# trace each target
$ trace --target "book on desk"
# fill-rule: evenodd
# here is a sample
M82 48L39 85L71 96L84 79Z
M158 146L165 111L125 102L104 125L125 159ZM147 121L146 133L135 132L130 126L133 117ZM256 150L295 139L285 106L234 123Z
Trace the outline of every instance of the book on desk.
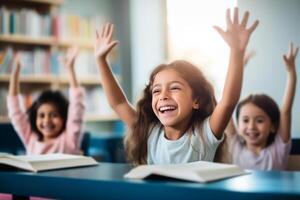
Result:
M177 179L188 181L197 182L206 182L242 175L249 174L250 172L232 164L226 164L210 162L202 161L196 161L198 162L193 162L182 164L177 164L155 165L142 165L137 167L133 169L124 176L126 178L136 179L140 179L147 178L153 176L158 176Z
M53 154L33 155L17 155L17 156L5 153L0 153L0 168L13 168L28 171L37 172L41 171L58 169L74 167L89 166L96 165L99 163L91 157L84 156L78 155L74 155L58 153Z

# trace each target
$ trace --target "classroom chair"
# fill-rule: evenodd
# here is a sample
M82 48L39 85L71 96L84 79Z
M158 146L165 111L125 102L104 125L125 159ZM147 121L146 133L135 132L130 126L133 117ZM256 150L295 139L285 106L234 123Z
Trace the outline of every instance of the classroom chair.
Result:
M88 155L93 157L97 160L101 162L105 162L122 163L126 162L125 160L125 156L123 142L123 137L118 135L92 135L90 141L90 145L88 151Z
M300 171L300 138L293 138L292 141L292 146L288 162L288 170L293 171Z
M21 140L15 131L13 127L10 123L1 123L0 126L0 135L1 139L0 146L0 152L4 152L16 155L25 154L26 152L25 148Z

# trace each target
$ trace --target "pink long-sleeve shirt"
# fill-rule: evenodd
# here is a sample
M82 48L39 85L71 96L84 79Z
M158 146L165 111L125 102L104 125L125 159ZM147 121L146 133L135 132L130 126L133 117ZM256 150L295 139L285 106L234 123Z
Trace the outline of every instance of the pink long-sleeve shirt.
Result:
M83 117L85 109L84 103L85 93L82 87L77 88L70 88L69 93L69 99L68 118L66 124L66 129L55 139L48 142L39 141L37 135L32 131L27 114L21 110L20 104L18 96L8 96L7 99L8 114L11 120L13 126L15 130L23 142L26 149L27 153L31 155L36 154L61 153L76 154L82 154L80 147L82 139L83 133L82 131Z

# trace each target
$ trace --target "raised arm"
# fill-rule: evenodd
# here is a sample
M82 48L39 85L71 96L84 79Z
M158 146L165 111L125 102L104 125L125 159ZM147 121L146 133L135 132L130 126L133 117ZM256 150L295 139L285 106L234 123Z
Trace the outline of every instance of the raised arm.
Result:
M225 132L228 137L233 137L236 133L237 135L237 129L234 123L234 121L233 116L232 116L226 127ZM249 62L256 54L257 53L253 50L250 51L245 53L245 55L243 61L244 67L246 67L246 66Z
M289 53L282 56L286 67L287 73L287 80L286 84L285 93L283 97L283 104L281 109L280 120L279 132L284 142L286 143L290 140L291 134L291 129L292 111L292 107L294 99L296 87L296 78L297 80L296 71L296 67L295 62L298 51L298 48L294 48L292 42L290 45Z
M246 28L249 16L249 12L246 12L244 15L241 23L239 23L238 14L238 8L234 8L234 13L233 20L231 20L230 13L230 9L227 9L226 14L227 30L223 31L220 27L214 27L217 31L222 37L228 45L230 49L230 54L229 65L228 69L224 88L221 100L220 100L210 118L210 126L213 132L217 138L220 138L230 119L234 109L239 99L240 95L243 77L244 60L245 51L250 37L252 32L254 31L258 24L256 20L250 28Z
M79 86L75 71L74 67L75 65L75 61L78 55L79 50L78 47L74 47L76 46L69 48L65 57L63 61L64 61L64 64L68 71L69 75L70 87L75 88L77 88Z
M20 60L20 54L15 52L13 60L14 59L13 65L14 64L16 65L12 72L10 77L9 88L8 94L11 96L15 96L19 94L19 77L21 65Z
M108 99L110 105L118 115L121 119L127 126L132 127L136 117L136 112L132 106L127 99L119 84L113 74L109 66L107 61L107 57L113 48L113 47L117 45L118 41L112 39L114 28L113 24L106 23L99 31L96 31L96 36L95 53L96 61L100 74L102 85L105 93Z

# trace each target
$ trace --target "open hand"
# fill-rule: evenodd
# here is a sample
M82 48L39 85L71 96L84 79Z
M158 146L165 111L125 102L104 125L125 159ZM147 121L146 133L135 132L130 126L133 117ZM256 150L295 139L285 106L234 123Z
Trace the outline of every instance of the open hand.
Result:
M230 14L230 9L226 9L226 18L227 30L225 31L220 28L221 27L215 26L214 27L216 30L222 37L232 50L233 49L244 51L245 51L246 48L251 34L256 28L259 23L257 19L248 29L246 28L249 16L249 12L247 10L244 15L241 23L239 23L238 8L234 8L234 13L233 20L231 19Z
M295 68L295 62L299 47L295 48L294 49L293 43L290 43L289 52L288 54L283 55L283 59L287 68L287 71L294 70Z
M74 68L74 64L76 59L78 55L79 49L77 46L74 46L70 47L67 51L66 55L63 57L58 58L60 59L60 60L63 64L63 65L69 69L72 68Z
M112 38L114 30L114 25L109 23L106 23L98 32L96 29L96 37L95 52L95 57L98 58L106 58L107 55L118 42L117 40L112 40Z

